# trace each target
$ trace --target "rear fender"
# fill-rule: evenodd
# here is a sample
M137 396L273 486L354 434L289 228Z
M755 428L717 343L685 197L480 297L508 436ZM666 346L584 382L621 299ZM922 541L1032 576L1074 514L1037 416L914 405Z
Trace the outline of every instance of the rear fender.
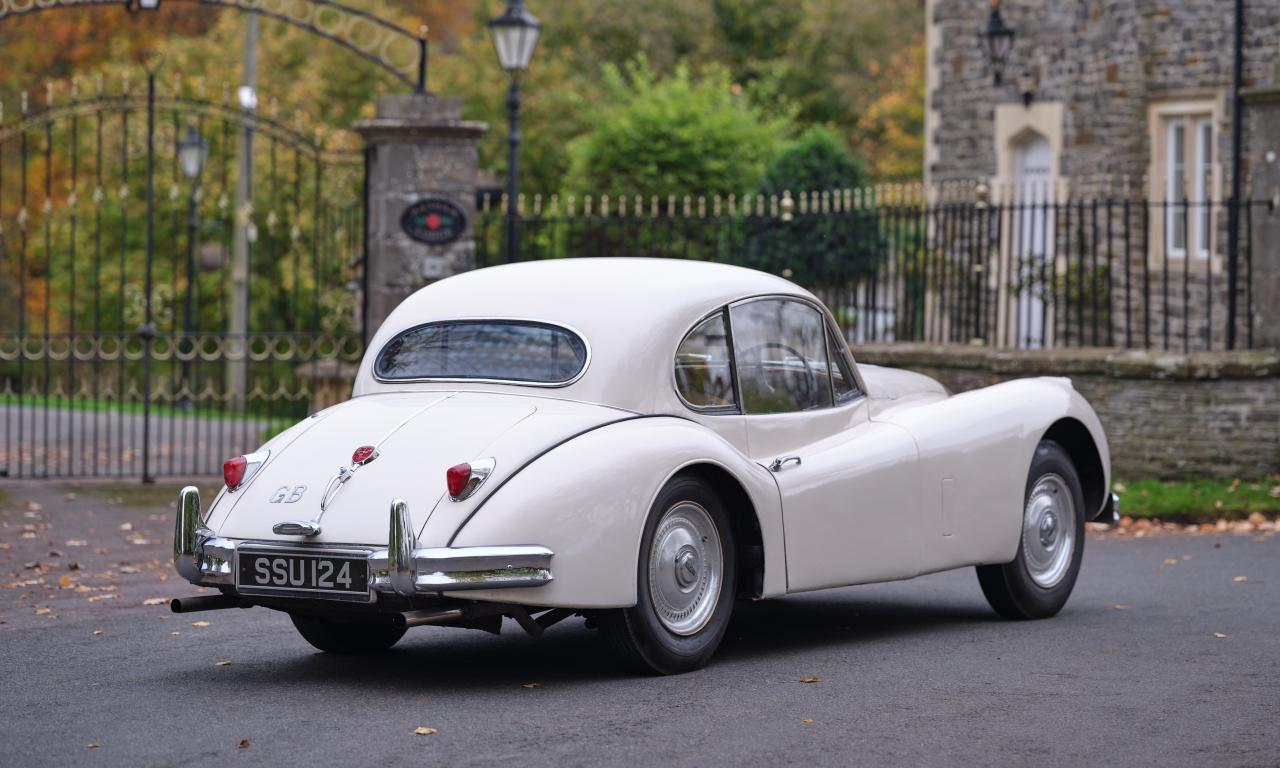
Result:
M555 607L602 608L635 606L637 598L637 562L646 518L656 496L670 478L692 465L709 464L722 468L739 482L754 508L763 546L764 570L762 597L785 593L785 566L780 501L776 485L766 469L744 457L722 438L694 422L672 417L649 417L612 424L576 437L541 456L509 479L453 536L452 547L541 544L554 552L551 583L538 589L470 591L456 597Z

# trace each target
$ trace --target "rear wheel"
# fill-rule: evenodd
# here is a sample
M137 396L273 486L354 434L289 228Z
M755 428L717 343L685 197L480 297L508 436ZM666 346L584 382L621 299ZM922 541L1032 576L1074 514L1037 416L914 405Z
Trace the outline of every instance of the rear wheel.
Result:
M1017 555L1013 561L1000 565L977 566L977 573L981 587L992 608L1003 617L1011 619L1034 619L1051 617L1059 612L1069 597L1078 575L1084 548L1084 513L1083 492L1076 469L1064 449L1054 441L1044 440L1037 447L1027 478L1021 536Z
M338 622L293 614L289 614L294 626L304 639L316 648L324 652L342 654L364 654L384 651L392 647L402 638L406 630L389 624L358 622Z
M604 637L626 666L636 670L656 674L675 674L700 668L708 662L727 629L735 592L736 563L733 533L725 508L712 489L698 478L684 477L672 481L657 497L646 523L637 568L638 585L637 606L600 612L598 622Z

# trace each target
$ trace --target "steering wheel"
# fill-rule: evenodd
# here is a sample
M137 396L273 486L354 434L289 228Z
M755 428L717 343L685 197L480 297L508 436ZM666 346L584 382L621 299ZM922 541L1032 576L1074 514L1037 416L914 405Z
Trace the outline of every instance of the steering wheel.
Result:
M760 368L761 375L759 379L771 392L775 392L776 388L769 384L767 379L764 375L764 365L763 356L758 352L768 349L779 349L788 355L798 359L804 367L805 375L803 380L805 384L804 391L791 393L797 401L806 406L812 403L818 390L817 373L804 355L794 348L781 342L771 341L757 344L744 350L742 356L750 359L754 356L755 360L754 364Z

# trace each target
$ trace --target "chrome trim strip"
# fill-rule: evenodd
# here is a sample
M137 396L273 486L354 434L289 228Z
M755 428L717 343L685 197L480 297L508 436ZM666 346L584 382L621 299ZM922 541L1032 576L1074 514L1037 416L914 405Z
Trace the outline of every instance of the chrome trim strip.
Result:
M542 388L558 388L570 386L580 380L589 369L592 359L592 349L588 338L574 327L566 324L532 318L516 317L465 317L433 320L404 328L392 335L374 357L368 371L375 381L385 384L422 383L475 383L526 386ZM452 322L465 323L504 322L537 324L568 331L581 341L585 350L584 362L575 376L562 382L543 382L501 379L464 377L439 377L386 379L376 373L377 359L386 345L403 334L431 324Z

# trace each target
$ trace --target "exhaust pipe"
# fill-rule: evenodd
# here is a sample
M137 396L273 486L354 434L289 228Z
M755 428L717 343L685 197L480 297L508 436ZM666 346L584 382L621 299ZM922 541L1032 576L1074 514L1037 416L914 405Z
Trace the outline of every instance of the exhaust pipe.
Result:
M413 627L432 624L437 624L463 618L465 612L459 608L451 609L425 609L395 614L391 617L393 626L403 629Z
M235 597L219 594L220 595L196 596L181 598L172 598L169 604L171 611L177 614L236 608L247 608L251 606Z

